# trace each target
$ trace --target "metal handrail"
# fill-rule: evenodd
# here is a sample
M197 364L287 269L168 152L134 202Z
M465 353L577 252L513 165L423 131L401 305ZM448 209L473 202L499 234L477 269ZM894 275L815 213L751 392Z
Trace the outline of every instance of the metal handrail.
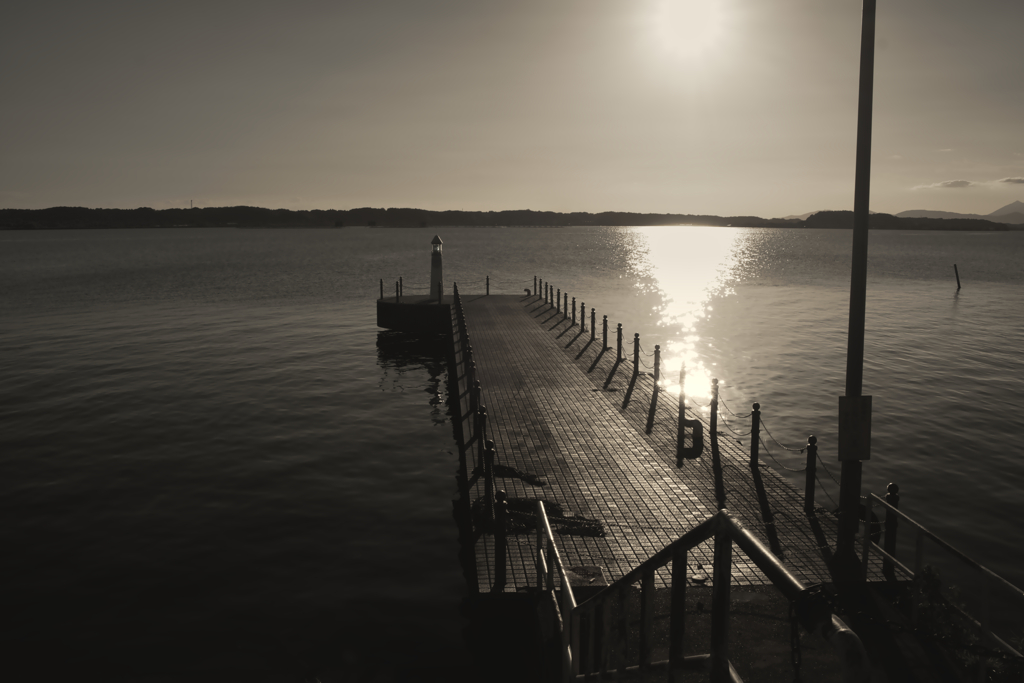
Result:
M619 579L578 605L564 597L571 592L542 504L538 502L538 585L546 572L548 591L552 588L553 567L543 565L542 544L545 540L555 551L562 583L565 588L559 617L562 630L563 681L613 674L605 660L596 672L592 661L588 661L587 672L580 674L580 617L585 614L592 619L598 609L604 609L606 630L609 601L631 584L641 580L640 666L619 666L619 672L668 668L670 673L676 669L710 668L711 680L741 680L726 655L733 542L797 608L798 617L808 631L817 631L831 644L846 668L851 680L870 681L870 668L865 650L859 638L831 610L826 599L817 591L807 589L767 547L724 509L698 525ZM651 630L653 626L654 571L672 563L672 584L686 581L686 552L711 538L715 538L714 592L712 598L711 654L685 657L682 653L682 634L683 604L675 598L683 592L674 590L671 611L669 661L651 662ZM592 660L595 647L595 629L591 627L588 660Z
M578 671L578 661L572 654L578 650L579 617L576 611L577 604L546 513L543 501L537 501L536 512L538 523L536 552L537 584L540 591L551 595L558 622L558 627L561 634L561 652L563 676L564 680L570 680ZM561 587L561 606L554 596L556 573Z
M867 577L869 552L873 551L895 565L911 577L915 577L921 573L924 565L923 560L924 538L929 538L950 554L981 573L982 577L982 617L980 621L955 605L953 605L961 614L971 620L981 631L984 636L1016 657L1024 657L1019 651L993 632L989 622L991 588L993 583L1006 589L1017 598L1024 598L1024 591L968 556L874 493L869 493L865 499L865 520L861 520L865 525L862 556L862 565L865 581ZM879 546L871 537L870 521L874 503L879 504L917 529L915 560L913 571Z

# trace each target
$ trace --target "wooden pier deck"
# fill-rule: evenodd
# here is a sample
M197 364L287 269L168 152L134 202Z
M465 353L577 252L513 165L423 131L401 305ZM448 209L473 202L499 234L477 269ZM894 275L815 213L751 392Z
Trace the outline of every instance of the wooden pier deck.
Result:
M616 360L614 327L604 353L600 323L593 343L588 322L585 334L538 296L462 296L483 404L488 412L487 437L495 442L496 462L543 478L545 485L536 487L517 477L498 478L495 483L512 499L539 499L560 504L568 515L579 515L603 523L604 536L563 534L558 537L563 560L569 568L599 567L610 584L717 511L709 427L704 419L705 445L704 456L676 468L677 396L661 392L652 433L645 431L653 388L653 377L640 374L627 410L620 408L633 370L629 345L610 383L605 386ZM835 541L835 521L826 511L805 515L803 495L765 464L751 471L749 450L723 434L719 440L727 509L768 546L805 585L833 582L826 563ZM510 535L506 592L537 585L534 563L535 534ZM494 578L493 536L483 533L474 544L475 571L467 571L480 593L492 590ZM714 547L711 540L689 554L688 574L693 582L710 581ZM733 555L735 585L764 585L770 583L741 552ZM470 395L463 376L458 377L463 419L468 419ZM482 477L468 488L473 501L485 495ZM667 569L656 575L657 588L669 586ZM688 408L687 418L701 418ZM870 572L881 576L880 566Z

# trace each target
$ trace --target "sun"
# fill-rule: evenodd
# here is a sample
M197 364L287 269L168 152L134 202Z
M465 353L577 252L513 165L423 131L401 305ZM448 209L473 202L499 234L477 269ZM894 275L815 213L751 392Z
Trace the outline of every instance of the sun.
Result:
M729 36L730 0L653 0L651 19L653 41L664 56L689 63L712 61L718 52L724 48Z

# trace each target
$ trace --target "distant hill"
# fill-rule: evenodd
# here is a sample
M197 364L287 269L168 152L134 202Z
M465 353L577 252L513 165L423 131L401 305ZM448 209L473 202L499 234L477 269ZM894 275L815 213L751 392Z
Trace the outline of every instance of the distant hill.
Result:
M363 208L347 210L296 211L240 206L230 207L155 210L150 208L129 209L93 209L78 207L59 207L37 210L0 209L0 230L117 228L187 228L191 227L284 228L320 227L339 228L358 226L393 228L453 226L480 227L649 226L698 225L718 226L851 229L854 215L851 211L820 211L809 215L804 219L767 219L754 216L726 217L707 215L634 213L630 212L570 213L524 210L479 212L473 211L432 211L408 208ZM944 218L872 214L870 220L871 229L934 230L995 230L1024 229L1024 214L1013 210L993 220L950 214L951 218Z
M1024 224L1024 202L1016 201L986 215L972 214L963 214L951 212L924 210L912 210L900 212L896 216L902 218L962 219L986 220L1010 224Z

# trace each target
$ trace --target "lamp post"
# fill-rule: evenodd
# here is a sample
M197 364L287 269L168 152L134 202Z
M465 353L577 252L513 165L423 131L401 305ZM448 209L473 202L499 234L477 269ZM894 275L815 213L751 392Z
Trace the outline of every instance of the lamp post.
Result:
M873 84L874 41L876 10L876 0L864 0L863 5L856 160L851 285L845 396L839 399L839 457L841 464L839 523L836 554L840 565L846 570L856 570L857 563L854 539L859 523L862 462L870 457L871 397L862 395L866 301L866 278L868 243Z
M439 304L442 303L443 291L443 283L439 288L439 283L443 282L442 242L438 235L435 235L431 242L431 269L429 295L437 294Z

